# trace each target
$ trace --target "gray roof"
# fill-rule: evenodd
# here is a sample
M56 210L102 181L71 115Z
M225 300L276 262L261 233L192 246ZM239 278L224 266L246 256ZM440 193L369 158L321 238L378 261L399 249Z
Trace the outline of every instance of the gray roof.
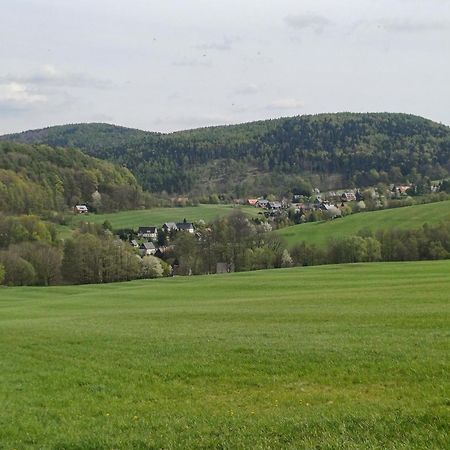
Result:
M151 250L156 249L155 245L151 242L144 242L146 243L142 243L140 247L142 249Z
M138 229L138 233L156 233L157 231L157 227L155 226L150 226L146 227L139 227Z
M165 223L164 223L163 227L170 229L177 229L177 225L173 222L167 222Z
M192 223L187 222L183 222L181 223L177 223L176 225L179 230L187 230L192 229L194 228Z

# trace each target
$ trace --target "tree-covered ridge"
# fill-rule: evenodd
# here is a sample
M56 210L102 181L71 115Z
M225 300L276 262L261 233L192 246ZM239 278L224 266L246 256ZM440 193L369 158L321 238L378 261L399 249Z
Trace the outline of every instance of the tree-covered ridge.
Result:
M114 161L127 166L148 190L181 193L227 192L239 196L249 194L261 194L263 190L293 190L302 179L312 180L316 184L347 184L353 182L360 185L391 181L398 182L407 179L413 181L419 177L442 178L450 173L450 128L420 117L404 114L380 113L340 113L291 117L236 125L204 128L167 134L151 133L103 124L87 124L60 126L8 136L9 139L33 142L43 142L50 145L78 147L90 155Z
M109 162L100 160L86 155L79 150L60 148L52 148L46 145L33 145L4 142L0 144L0 210L9 213L41 213L47 211L64 210L80 203L88 203L101 210L107 210L137 207L141 194L141 190L134 176L125 168L115 166Z

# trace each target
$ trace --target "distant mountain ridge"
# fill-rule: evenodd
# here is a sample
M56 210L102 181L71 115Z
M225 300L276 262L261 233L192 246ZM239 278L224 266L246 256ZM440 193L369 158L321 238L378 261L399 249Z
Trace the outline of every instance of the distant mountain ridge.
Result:
M434 179L448 176L450 172L450 127L413 115L393 113L337 113L291 117L224 126L210 127L164 134L98 123L65 125L3 136L0 139L29 143L43 143L53 146L78 148L89 155L121 164L130 169L148 191L203 195L211 193L226 193L236 197L253 194L278 193L306 189L313 184L325 187L337 187L350 184L367 185L379 182L398 182L404 179L414 180L425 176Z

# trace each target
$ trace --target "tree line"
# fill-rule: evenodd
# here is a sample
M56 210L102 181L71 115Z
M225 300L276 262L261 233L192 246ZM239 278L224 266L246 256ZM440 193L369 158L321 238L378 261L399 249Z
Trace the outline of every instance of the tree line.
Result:
M36 285L104 283L176 275L207 274L226 271L244 271L285 267L364 262L450 259L450 220L433 226L426 224L417 229L369 231L363 229L355 235L331 240L323 247L301 241L289 249L280 237L272 233L268 223L249 218L237 210L228 216L219 219L208 225L199 222L195 234L179 232L170 236L164 252L157 257L151 256L141 257L130 244L113 235L106 225L83 223L70 239L63 242L57 240L51 226L42 222L36 217L0 218L0 277L5 285Z
M45 286L70 283L75 284L104 283L119 281L127 281L140 278L154 278L168 275L171 271L165 262L152 256L140 257L128 243L122 241L113 235L109 229L100 225L83 223L72 238L62 241L57 239L53 226L42 221L35 216L5 217L0 216L0 271L3 284L11 286L40 285Z
M216 193L231 194L236 197L248 195L262 195L268 191L277 194L286 189L291 192L300 183L311 183L317 186L332 183L332 187L348 185L368 186L383 183L409 181L414 183L419 175L433 180L445 178L450 172L450 128L413 115L384 113L368 114L339 113L278 119L231 126L213 127L167 134L151 133L103 124L71 125L24 133L7 138L42 143L58 146L76 146L92 156L113 161L129 168L147 191L204 195Z
M270 232L270 226L266 223L256 224L241 213L236 211L229 216L218 220L204 230L200 230L200 237L177 234L173 253L167 253L165 257L170 264L175 260L180 266L180 273L186 274L191 273L198 274L215 273L217 263L225 262L232 270L241 271L297 266L384 261L404 261L450 259L450 221L433 226L426 224L420 229L398 229L374 231L362 230L355 235L330 240L324 247L302 241L289 249L282 239Z

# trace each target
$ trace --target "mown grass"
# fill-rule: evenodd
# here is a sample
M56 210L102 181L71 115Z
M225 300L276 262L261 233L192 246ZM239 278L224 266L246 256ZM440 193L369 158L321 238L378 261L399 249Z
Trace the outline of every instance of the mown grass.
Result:
M450 201L444 201L435 203L384 210L359 213L330 221L326 221L309 223L287 227L276 232L285 239L290 247L302 240L319 245L323 245L327 243L330 238L339 237L357 234L361 229L369 229L373 231L385 229L403 229L420 228L424 223L435 224L443 220L450 220Z
M97 286L37 288L3 288L0 292L0 447L7 449L145 449L254 448L291 449L449 449L449 397L450 261L442 262L388 263L311 267L224 275L143 281Z
M219 217L227 215L237 208L249 215L256 216L259 211L255 208L246 206L238 207L231 205L226 205L220 204L218 205L202 205L191 207L157 208L142 210L134 210L103 214L91 214L80 217L75 217L74 222L80 220L84 220L100 224L107 220L111 223L114 229L131 228L137 229L140 226L155 226L160 227L166 222L182 222L185 218L187 221L194 222L200 220L207 222L211 221Z

